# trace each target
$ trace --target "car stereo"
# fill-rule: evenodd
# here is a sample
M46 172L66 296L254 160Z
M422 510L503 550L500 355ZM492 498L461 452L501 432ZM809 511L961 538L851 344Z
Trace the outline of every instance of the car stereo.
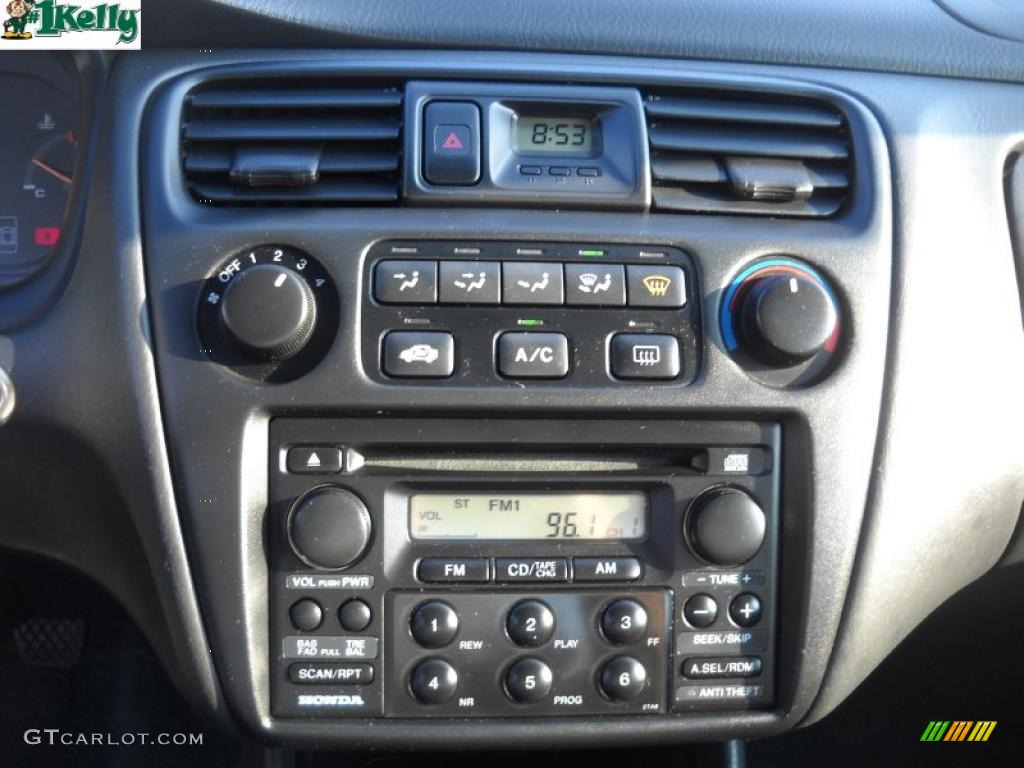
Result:
M354 718L453 718L620 714L652 716L691 711L763 708L773 705L781 426L771 423L628 419L596 420L378 418L277 418L270 425L268 536L272 713L281 717Z

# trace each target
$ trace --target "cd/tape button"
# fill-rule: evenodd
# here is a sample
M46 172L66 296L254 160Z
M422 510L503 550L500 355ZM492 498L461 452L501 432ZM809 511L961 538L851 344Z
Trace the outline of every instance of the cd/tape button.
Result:
M564 582L568 580L568 562L566 558L550 558L544 559L522 558L495 558L496 581L501 582Z

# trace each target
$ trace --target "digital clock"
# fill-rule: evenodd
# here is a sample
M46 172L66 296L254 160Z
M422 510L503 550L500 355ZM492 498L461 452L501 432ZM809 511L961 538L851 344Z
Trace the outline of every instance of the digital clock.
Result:
M591 156L595 148L595 139L596 125L594 121L578 117L562 116L539 116L517 115L515 122L515 150L521 154L543 153L547 154Z
M410 533L413 539L426 540L459 539L496 540L610 540L633 541L644 539L646 535L648 501L645 492L554 493L420 493L411 495L409 509Z

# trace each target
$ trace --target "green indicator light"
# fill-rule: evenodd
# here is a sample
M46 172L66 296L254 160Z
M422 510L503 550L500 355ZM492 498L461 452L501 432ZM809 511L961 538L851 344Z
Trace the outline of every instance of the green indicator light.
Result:
M517 320L517 324L521 326L536 326L543 325L544 321L538 319L522 318Z
M605 255L605 251L598 249L583 249L579 251L579 255L585 257L602 257Z

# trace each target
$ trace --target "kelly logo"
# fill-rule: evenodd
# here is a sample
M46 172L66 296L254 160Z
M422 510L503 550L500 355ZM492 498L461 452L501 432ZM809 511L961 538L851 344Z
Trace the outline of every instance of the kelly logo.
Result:
M141 0L125 0L115 3L103 3L89 6L58 2L54 0L12 0L5 6L6 18L3 23L3 41L19 41L19 47L38 49L141 49Z
M983 742L988 740L998 721L930 721L920 739L923 742L936 742L940 741L949 742Z

